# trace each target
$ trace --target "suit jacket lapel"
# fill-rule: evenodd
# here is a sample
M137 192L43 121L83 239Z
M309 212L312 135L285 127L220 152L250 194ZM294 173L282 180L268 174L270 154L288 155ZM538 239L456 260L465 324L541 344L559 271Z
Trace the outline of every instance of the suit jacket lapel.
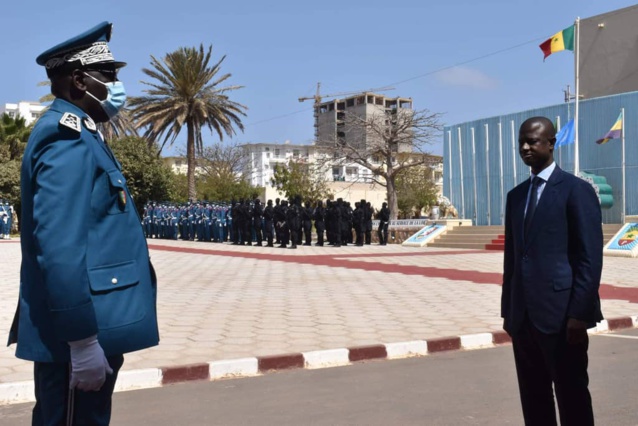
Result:
M524 244L524 223L525 211L527 200L527 195L529 191L530 182L529 178L522 187L521 185L518 197L514 200L513 209L513 232L516 240L519 247Z
M536 208L535 213L530 226L528 238L525 242L525 247L527 248L538 234L543 225L549 221L549 215L551 207L558 194L558 186L562 180L562 173L565 173L557 166L546 183Z

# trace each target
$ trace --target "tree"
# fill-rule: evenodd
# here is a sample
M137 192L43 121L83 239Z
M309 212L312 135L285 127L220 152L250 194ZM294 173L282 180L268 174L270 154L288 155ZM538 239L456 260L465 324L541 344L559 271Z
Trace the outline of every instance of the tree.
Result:
M26 124L26 120L19 115L14 118L4 112L0 118L0 159L6 158L6 161L15 160L21 160L27 142L31 132L32 127Z
M176 194L174 176L171 169L156 155L157 147L151 144L144 138L130 136L112 141L109 145L122 166L122 171L127 181L127 185L139 212L143 212L143 207L146 202L152 200L163 201L174 200Z
M227 201L235 199L253 199L261 192L261 188L256 188L251 186L246 172L249 168L250 159L242 148L237 143L223 144L219 142L204 149L197 162L200 171L197 176L198 184L197 192L199 199L222 201Z
M288 200L298 196L303 200L307 200L313 202L329 198L333 195L328 188L325 179L320 178L326 174L316 173L316 168L321 166L316 165L311 165L301 161L297 161L290 159L287 165L275 165L273 172L273 176L271 180L272 187L285 194Z
M413 212L418 214L425 208L429 208L437 203L437 189L432 177L432 171L429 166L422 165L409 169L405 169L398 174L396 180L397 200L399 212L405 217L411 217Z
M397 177L404 171L432 163L432 157L428 155L425 149L441 131L440 114L424 110L415 111L406 107L386 110L380 110L364 115L342 111L341 121L344 131L338 131L336 139L330 140L318 141L318 145L331 154L330 162L355 163L365 167L372 172L372 181L386 188L387 197L392 219L396 219L398 214Z
M138 128L147 128L144 135L152 141L163 138L159 151L167 144L172 145L184 126L187 128L188 196L192 199L196 198L195 172L196 168L196 152L201 154L203 150L202 128L207 127L223 141L224 134L231 136L235 134L235 127L243 131L241 116L245 116L245 106L229 99L228 93L243 86L233 86L219 87L231 74L218 75L225 56L211 66L212 44L206 52L202 44L199 49L183 47L166 55L162 62L151 56L151 69L144 68L143 72L157 82L144 82L150 89L143 91L148 95L130 98L129 104Z
M18 116L14 118L5 113L0 118L0 199L8 200L14 207L19 217L21 210L21 199L20 174L22 157L33 126L26 126L26 120Z

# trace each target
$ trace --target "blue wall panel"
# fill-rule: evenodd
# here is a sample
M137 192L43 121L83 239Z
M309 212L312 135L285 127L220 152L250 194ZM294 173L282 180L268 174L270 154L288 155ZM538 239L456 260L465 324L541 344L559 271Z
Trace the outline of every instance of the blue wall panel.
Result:
M561 104L552 106L477 120L444 127L444 193L456 207L461 218L472 219L475 225L498 225L503 223L504 196L516 185L529 177L530 171L521 160L517 150L518 130L521 123L531 116L545 116L564 126L573 115L574 104ZM602 210L604 223L620 223L622 214L622 193L621 140L612 140L602 146L594 142L608 132L620 113L621 108L625 108L626 156L626 215L638 215L638 92L580 101L579 148L580 170L605 176L614 193L614 207ZM574 171L575 146L571 144L556 149L554 157L559 166L570 173Z

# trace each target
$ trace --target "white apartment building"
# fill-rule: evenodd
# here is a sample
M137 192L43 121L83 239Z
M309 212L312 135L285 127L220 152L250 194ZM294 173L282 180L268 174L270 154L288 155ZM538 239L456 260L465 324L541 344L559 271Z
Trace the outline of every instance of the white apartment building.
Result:
M264 199L270 199L282 196L271 187L270 180L273 176L275 166L279 165L286 166L290 160L303 162L316 167L315 172L324 174L324 178L328 183L336 198L340 197L350 201L365 199L371 202L374 207L379 208L386 197L386 188L372 181L372 172L365 167L354 163L345 163L341 160L337 159L326 161L325 151L314 145L298 145L287 142L282 144L276 143L254 143L241 145L250 159L246 164L246 175L249 179L252 186L265 188ZM442 157L433 156L432 178L441 194L443 183L443 166Z
M372 174L370 170L357 164L340 164L340 162L327 162L320 170L317 163L325 158L323 153L313 145L298 145L287 142L282 144L274 143L257 143L241 145L250 158L247 164L246 176L249 177L251 185L265 187L270 186L270 180L273 176L275 165L287 165L290 160L302 162L317 166L316 173L324 173L327 181L370 183Z
M27 125L29 125L38 119L47 107L48 106L35 102L22 101L17 103L6 103L0 110L0 114L5 113L14 118L19 116L25 119Z
M186 175L188 171L188 163L186 157L174 156L169 157L163 157L165 164L169 166L174 174L181 175ZM203 173L202 167L196 166L195 171L196 176Z

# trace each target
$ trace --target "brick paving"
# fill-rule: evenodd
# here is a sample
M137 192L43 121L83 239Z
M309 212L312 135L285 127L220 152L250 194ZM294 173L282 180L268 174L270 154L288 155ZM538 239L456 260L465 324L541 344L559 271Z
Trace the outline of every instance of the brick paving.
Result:
M495 331L501 330L500 307L500 285L503 253L498 252L425 248L406 248L399 245L354 247L300 247L296 250L178 241L149 240L152 259L159 278L158 308L161 342L157 347L126 355L125 370L170 366L238 358L418 340ZM638 259L605 258L601 295L604 315L610 318L638 314L638 284L634 278ZM20 246L14 241L0 243L0 338L6 338L16 305L19 279ZM30 380L32 365L13 356L14 348L0 347L0 383Z

